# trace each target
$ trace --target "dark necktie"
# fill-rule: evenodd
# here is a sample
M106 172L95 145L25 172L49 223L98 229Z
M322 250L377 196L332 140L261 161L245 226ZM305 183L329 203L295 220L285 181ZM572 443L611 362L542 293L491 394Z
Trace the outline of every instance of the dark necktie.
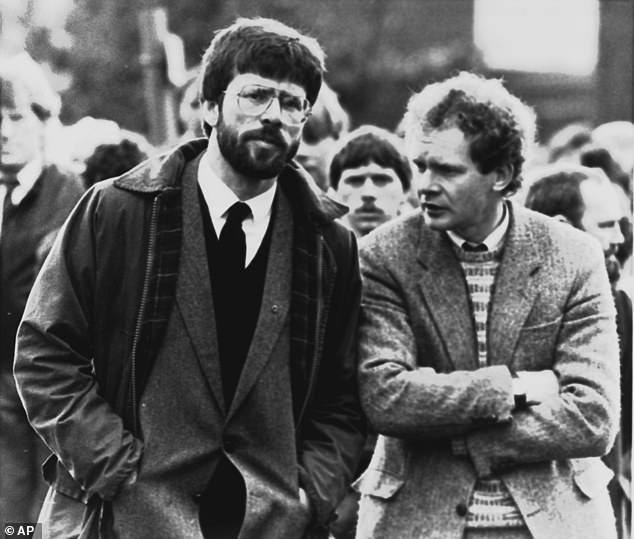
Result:
M487 247L484 243L474 244L468 242L464 242L461 247L466 252L484 252L489 251Z
M237 202L228 209L227 219L222 229L219 239L219 244L224 267L227 269L229 277L235 271L242 271L245 266L246 242L244 233L242 229L242 223L251 213L249 206L242 202Z
M19 183L15 176L16 175L6 175L1 177L0 178L0 185L4 185L6 189L5 194L3 205L3 217L6 216L7 209L12 205L11 199L12 193L15 188Z

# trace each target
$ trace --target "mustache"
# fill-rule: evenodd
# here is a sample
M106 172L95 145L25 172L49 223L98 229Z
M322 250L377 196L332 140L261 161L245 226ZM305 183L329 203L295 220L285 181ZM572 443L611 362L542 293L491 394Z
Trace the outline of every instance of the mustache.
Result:
M375 205L375 204L371 202L369 203L363 203L362 205L358 206L354 209L354 213L374 213L379 215L383 215L384 211L380 208Z
M276 128L266 126L256 131L249 132L243 135L243 141L246 142L251 140L262 141L275 145L281 148L285 148L287 144L280 130Z

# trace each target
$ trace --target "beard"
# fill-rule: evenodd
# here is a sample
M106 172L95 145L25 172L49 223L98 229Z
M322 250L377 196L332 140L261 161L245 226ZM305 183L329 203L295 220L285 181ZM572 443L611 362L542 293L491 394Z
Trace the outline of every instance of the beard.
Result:
M235 129L225 124L221 114L217 126L217 139L220 152L226 161L241 175L258 180L270 179L278 176L284 167L296 155L300 140L287 144L279 128L266 124L259 130L250 131L240 136ZM249 144L250 141L262 141L269 144L266 146L258 146L254 144Z

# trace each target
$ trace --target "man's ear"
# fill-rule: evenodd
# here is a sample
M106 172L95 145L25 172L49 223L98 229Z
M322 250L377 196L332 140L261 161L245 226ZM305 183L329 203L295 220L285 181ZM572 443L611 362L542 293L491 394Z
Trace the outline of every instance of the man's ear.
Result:
M201 106L202 113L204 122L212 127L216 127L218 119L219 113L219 107L217 103L208 101L204 101Z
M493 171L494 177L493 190L497 192L502 192L509 184L512 180L513 176L513 167L510 165L504 165Z

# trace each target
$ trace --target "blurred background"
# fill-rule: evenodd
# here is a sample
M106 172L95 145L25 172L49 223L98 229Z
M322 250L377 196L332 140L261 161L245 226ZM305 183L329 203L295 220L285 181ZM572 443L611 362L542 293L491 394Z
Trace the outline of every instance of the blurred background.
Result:
M511 90L537 109L542 142L565 125L576 122L593 126L613 120L633 120L633 96L634 0L325 0L136 0L0 0L1 27L0 58L25 51L45 69L46 76L62 97L61 122L69 125L87 116L112 120L124 128L145 134L153 145L162 146L175 142L182 130L178 123L178 104L184 87L215 30L231 22L236 16L267 16L277 18L318 38L328 54L327 80L350 115L352 127L368 122L392 130L396 129L409 95L431 81L441 79L460 69L472 69L487 75L503 76Z

